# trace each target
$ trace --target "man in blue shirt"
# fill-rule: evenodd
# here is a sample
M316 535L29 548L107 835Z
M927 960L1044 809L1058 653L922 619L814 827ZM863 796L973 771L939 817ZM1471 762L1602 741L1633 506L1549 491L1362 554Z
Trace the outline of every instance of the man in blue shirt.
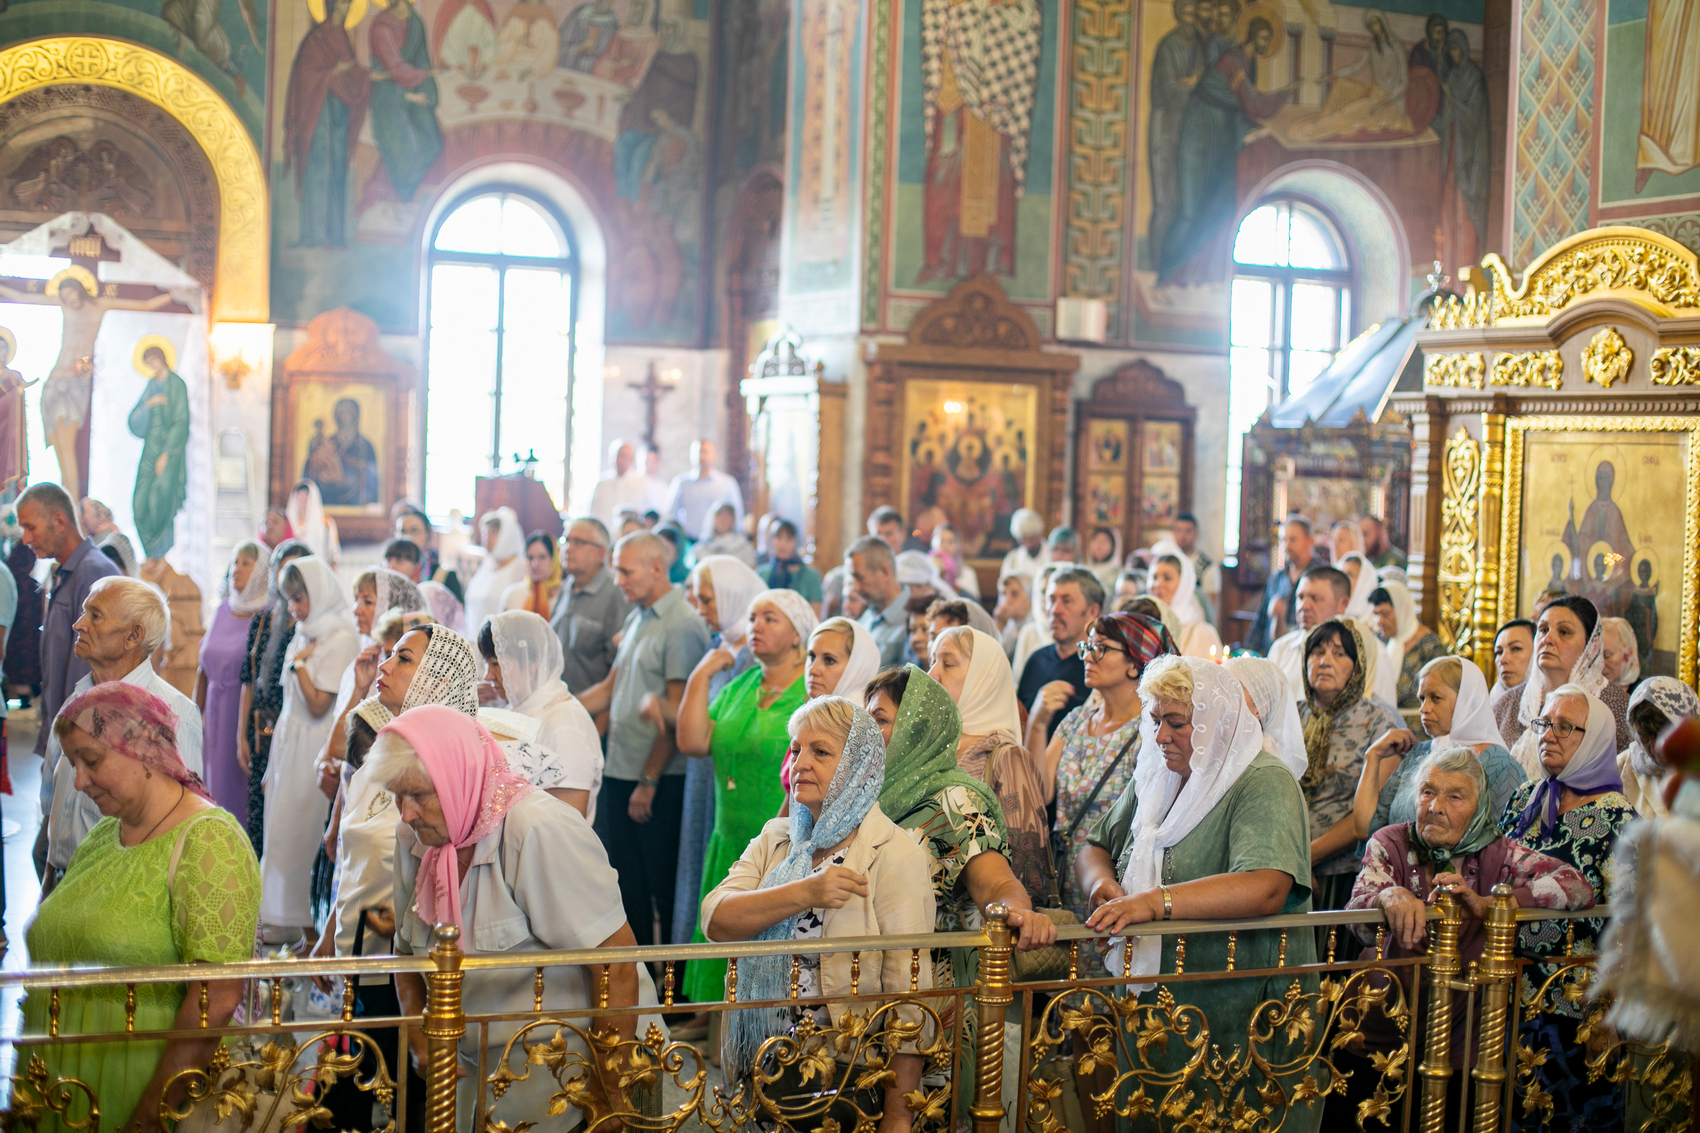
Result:
M1285 569L1272 570L1267 580L1257 617L1245 642L1246 647L1266 655L1275 640L1297 626L1296 591L1300 577L1314 564L1315 537L1311 521L1302 515L1292 514L1283 523L1283 543Z
M1084 678L1084 663L1077 648L1103 610L1105 595L1101 582L1088 569L1071 567L1057 571L1050 579L1045 592L1045 606L1053 646L1036 649L1026 660L1017 688L1019 702L1032 714L1038 701L1050 712L1046 743L1069 711L1085 702L1088 692Z
M851 586L868 606L859 620L872 634L880 650L882 667L898 664L902 659L907 637L907 603L910 597L909 589L897 581L895 558L889 546L876 536L869 535L856 540L846 552L844 562Z
M17 515L24 542L40 558L57 560L40 638L42 678L39 731L34 751L45 756L53 721L75 684L90 671L87 663L73 655L73 625L79 618L89 590L98 579L123 572L79 530L74 504L62 487L46 481L30 487L18 500ZM34 853L38 875L45 873L47 823L43 823ZM44 766L42 773L42 813L48 813L53 783L53 768Z

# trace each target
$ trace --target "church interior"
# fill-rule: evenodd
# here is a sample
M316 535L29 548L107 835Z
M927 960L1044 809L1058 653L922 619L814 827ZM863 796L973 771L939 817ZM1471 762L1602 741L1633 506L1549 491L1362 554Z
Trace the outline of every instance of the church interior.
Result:
M9 559L22 542L16 501L32 484L60 484L119 567L166 592L172 625L154 666L188 697L239 546L293 535L352 585L419 516L435 562L469 580L492 553L483 520L503 507L553 548L578 517L595 516L612 537L663 525L680 553L729 548L769 566L782 520L826 591L820 616L842 609L846 550L895 508L903 539L996 620L1011 556L1073 558L1119 596L1151 586L1159 544L1182 544L1219 657L1264 652L1296 613L1269 600L1292 561L1288 517L1304 516L1324 559L1355 551L1402 574L1408 618L1494 680L1496 631L1559 590L1632 627L1640 671L1695 685L1700 663L1700 4L1690 0L921 0L0 0L0 530ZM30 634L13 629L5 658L13 715L6 848L14 945L34 904L28 842L36 830ZM54 564L32 553L21 574L46 588Z

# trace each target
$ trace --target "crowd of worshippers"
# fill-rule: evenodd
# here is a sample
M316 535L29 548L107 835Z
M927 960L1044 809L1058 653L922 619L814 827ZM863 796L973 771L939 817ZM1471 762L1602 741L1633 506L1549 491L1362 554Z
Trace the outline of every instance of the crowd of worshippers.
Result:
M794 983L799 1007L721 1013L709 1045L731 1081L748 1074L766 1038L840 1018L854 980L862 995L910 990L911 954L807 953L807 940L973 930L1002 901L1022 953L1052 945L1060 922L1093 927L1081 969L1154 976L1178 970L1175 936L1111 937L1132 924L1342 909L1382 909L1388 956L1424 951L1428 909L1443 891L1462 904L1464 962L1479 958L1488 895L1506 882L1524 907L1581 910L1612 899L1614 842L1636 815L1666 809L1674 792L1653 741L1671 722L1700 714L1694 691L1667 677L1636 681L1634 639L1582 597L1556 594L1498 632L1495 685L1416 623L1398 554L1374 521L1334 527L1327 547L1295 516L1254 627L1268 657L1228 656L1214 628L1197 523L1178 519L1172 537L1125 558L1114 532L1077 533L1018 511L995 594L980 595L948 524L920 533L885 507L824 579L798 558L798 528L771 518L737 550L701 503L704 539L692 543L672 517L616 535L597 517L572 518L558 542L498 508L478 523L485 553L464 581L438 557L439 533L418 507L400 507L382 562L345 583L280 512L230 560L192 700L162 681L149 660L168 633L165 597L96 549L65 492L38 484L17 505L24 542L55 565L42 619L42 904L26 935L32 964L124 965L249 959L258 943L317 958L426 951L435 925L456 924L464 948L486 954L695 942L797 940L801 956L746 957L735 972L742 1000L785 999ZM1586 1072L1583 1004L1554 987L1522 1038L1547 1056L1534 1070L1564 1128L1622 1126L1622 1091ZM57 1073L90 1083L106 1113L149 1129L168 1078L210 1057L211 1039L155 1043L144 1074L131 1047L69 1044L40 1049ZM1258 970L1317 962L1327 936L1262 930L1190 937L1186 974ZM214 982L205 1007L194 985L141 985L134 993L138 1032L228 1021L242 989ZM1291 980L1246 978L1176 984L1170 992L1229 1033ZM1566 952L1593 952L1606 925L1586 919L1527 923L1519 932L1529 996ZM534 974L525 966L465 975L467 1012L531 1012ZM61 991L60 1027L106 1032L124 1025L123 988ZM354 987L356 1017L420 1013L422 979L403 974ZM883 1131L906 1130L923 1060L906 1044L884 1088ZM726 1000L727 963L694 959L683 966L675 999L700 1004ZM647 965L611 965L609 1004L641 1008L658 1003ZM591 980L577 967L545 972L545 1009L588 1008ZM920 989L973 983L975 950L935 949ZM326 1100L338 1129L372 1129L371 1096L345 1079ZM513 1027L470 1030L460 1052L466 1082L498 1058ZM1376 1045L1403 1041L1366 1025L1347 1098L1374 1087ZM532 1073L503 1102L545 1112L554 1081ZM422 1034L400 1063L394 1030L377 1047L421 1088ZM671 1013L674 1038L708 1039L708 1014ZM343 1001L332 980L317 980L303 998L333 1016ZM24 1001L26 1030L45 1034L50 1005L37 993ZM654 1011L615 1021L624 1034L647 1034ZM1375 953L1377 926L1357 926L1365 956ZM1398 705L1416 706L1424 736L1408 729Z

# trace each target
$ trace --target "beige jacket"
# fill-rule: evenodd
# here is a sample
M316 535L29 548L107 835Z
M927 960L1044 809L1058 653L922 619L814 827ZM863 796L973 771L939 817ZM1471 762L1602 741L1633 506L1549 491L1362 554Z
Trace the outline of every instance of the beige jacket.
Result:
M875 807L871 808L846 847L844 867L868 878L868 897L853 898L841 908L824 911L822 939L931 933L935 922L935 905L928 853ZM729 894L755 891L766 875L790 853L789 819L769 819L724 880L703 899L699 919L707 935L717 908ZM909 992L913 953L903 950L861 955L858 995ZM822 953L820 974L823 997L837 997L851 994L851 952ZM922 954L918 987L925 989L932 987L932 959ZM828 1007L835 1027L849 1004L833 1001ZM898 1013L910 1023L921 1022L920 1012L910 1007Z

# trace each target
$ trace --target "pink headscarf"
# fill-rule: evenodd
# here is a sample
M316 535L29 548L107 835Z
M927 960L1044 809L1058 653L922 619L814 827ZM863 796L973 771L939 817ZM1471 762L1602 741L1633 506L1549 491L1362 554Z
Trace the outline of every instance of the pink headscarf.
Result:
M461 880L456 850L472 845L496 829L513 804L536 788L512 770L492 735L472 717L443 705L422 705L402 713L378 733L396 732L415 750L434 785L450 836L449 844L426 848L416 887L414 908L422 921L431 926L447 921L462 927L459 893Z
M121 756L134 760L176 782L210 802L214 801L199 776L185 767L177 750L176 738L177 716L164 702L139 687L115 681L98 684L69 701L61 708L58 720L67 720Z

